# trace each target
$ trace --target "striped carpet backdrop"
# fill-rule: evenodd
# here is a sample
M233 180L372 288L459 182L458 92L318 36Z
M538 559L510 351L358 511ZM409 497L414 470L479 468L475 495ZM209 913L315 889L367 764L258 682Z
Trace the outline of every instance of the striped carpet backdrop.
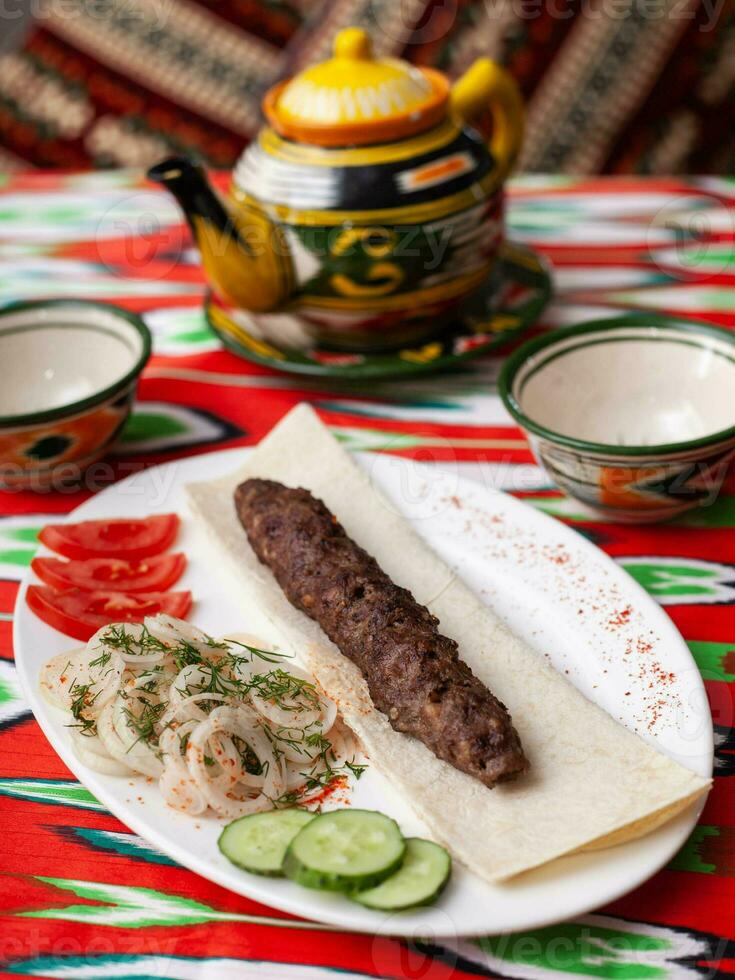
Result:
M666 608L688 642L706 682L718 735L715 787L691 840L664 871L640 889L598 913L537 932L438 945L425 936L411 943L338 933L242 899L184 870L127 830L72 778L41 735L17 687L10 634L17 584L33 556L39 527L83 501L82 492L42 496L0 493L0 975L41 977L302 980L375 977L435 980L476 977L550 978L565 975L620 980L658 980L735 975L735 516L735 478L731 476L717 505L663 526L637 528L601 523L550 486L500 404L494 385L502 357L480 359L451 375L351 387L290 378L238 360L216 342L201 314L202 279L184 227L167 197L145 185L136 172L109 172L95 175L18 175L0 182L0 289L4 301L66 294L108 300L143 313L155 337L155 352L141 383L139 401L112 457L94 476L100 487L143 466L228 446L252 446L296 403L307 399L346 445L455 466L471 478L511 492L574 526L610 554ZM557 293L538 330L637 309L664 311L735 327L735 180L612 180L533 177L512 186L509 219L512 237L541 251L553 262Z

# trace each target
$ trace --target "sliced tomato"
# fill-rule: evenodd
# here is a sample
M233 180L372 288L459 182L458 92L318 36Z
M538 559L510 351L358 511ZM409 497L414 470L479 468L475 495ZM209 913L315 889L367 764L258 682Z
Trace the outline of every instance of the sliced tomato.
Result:
M63 591L74 588L86 591L111 590L128 593L159 592L168 590L181 576L186 566L186 557L182 553L158 555L132 561L115 558L94 558L68 561L50 557L37 557L32 560L31 566L36 575L46 584L57 590Z
M179 518L175 513L142 518L132 518L86 521L70 524L45 526L39 534L39 540L50 549L70 559L83 559L101 557L113 557L135 560L158 554L166 550L173 543L179 528Z
M60 592L46 586L30 585L26 594L26 600L31 610L48 625L71 637L83 641L89 640L99 628L110 623L129 622L141 622L146 617L162 613L178 618L185 618L191 607L192 599L190 591L166 592L139 595L110 591L85 592L77 589Z

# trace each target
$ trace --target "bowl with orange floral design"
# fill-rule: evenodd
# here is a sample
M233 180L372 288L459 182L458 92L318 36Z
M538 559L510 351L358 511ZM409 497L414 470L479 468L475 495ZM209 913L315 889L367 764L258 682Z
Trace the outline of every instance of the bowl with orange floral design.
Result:
M505 363L498 386L506 407L522 428L537 459L555 484L608 520L635 523L662 521L715 501L735 453L735 332L715 325L663 315L632 312L623 316L552 330L522 345Z
M129 416L139 377L151 353L151 335L141 318L121 308L91 301L63 299L13 303L0 309L0 362L3 381L0 387L0 486L7 488L28 488L44 491L81 482L87 468L111 447Z

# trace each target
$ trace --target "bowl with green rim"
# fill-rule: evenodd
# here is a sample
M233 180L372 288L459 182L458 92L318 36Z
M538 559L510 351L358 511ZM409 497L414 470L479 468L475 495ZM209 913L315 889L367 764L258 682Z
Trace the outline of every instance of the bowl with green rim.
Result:
M498 385L505 406L524 431L537 460L560 488L609 520L633 523L667 520L693 508L713 503L735 453L735 332L707 323L654 314L632 313L621 317L589 322L548 332L527 342L507 359Z
M81 482L87 468L110 448L129 416L139 377L151 353L151 335L141 318L121 308L91 301L65 299L14 303L0 309L0 360L3 382L0 386L0 486L7 489L26 488L44 491Z

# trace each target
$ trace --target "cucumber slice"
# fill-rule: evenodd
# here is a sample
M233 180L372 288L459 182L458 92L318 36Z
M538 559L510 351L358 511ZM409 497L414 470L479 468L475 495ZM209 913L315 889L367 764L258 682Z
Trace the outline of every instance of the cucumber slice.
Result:
M389 911L404 909L419 905L426 905L433 901L442 891L449 879L451 871L451 858L446 850L433 842L418 838L411 838L406 841L406 854L402 865L394 874L375 887L361 891L352 896L358 903L373 909Z
M283 869L287 876L306 887L345 892L370 888L386 879L401 866L405 851L405 841L395 821L376 811L351 809L332 811L318 816L294 838L286 852Z
M246 870L257 874L273 876L281 875L284 857L288 846L296 835L309 823L315 819L315 814L305 810L296 808L269 811L248 815L234 820L225 827L218 840L219 849L231 862Z

